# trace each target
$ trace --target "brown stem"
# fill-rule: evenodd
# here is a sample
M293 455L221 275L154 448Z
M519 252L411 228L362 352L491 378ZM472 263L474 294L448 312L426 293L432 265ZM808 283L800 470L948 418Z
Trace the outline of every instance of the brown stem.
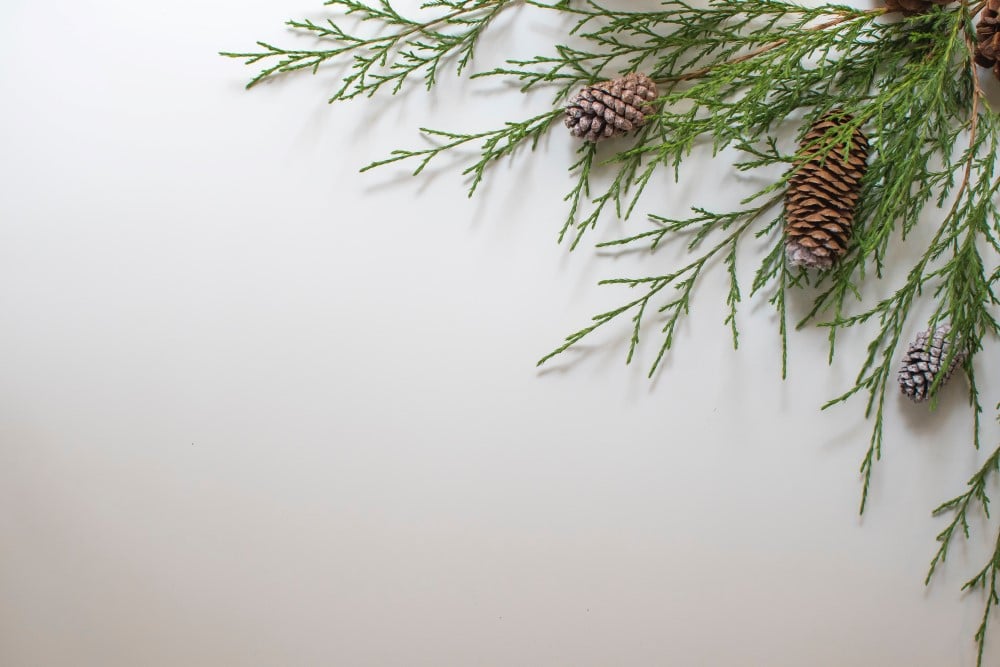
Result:
M975 156L972 151L975 144L978 127L979 108L980 100L985 100L984 93L979 80L979 75L974 56L975 48L970 35L966 33L965 40L968 53L968 62L971 72L974 90L970 119L969 148L970 152L966 162L961 183L956 193L955 200L946 219L956 211L960 203L963 192L967 189ZM963 4L968 4L963 0ZM980 8L984 3L980 3Z

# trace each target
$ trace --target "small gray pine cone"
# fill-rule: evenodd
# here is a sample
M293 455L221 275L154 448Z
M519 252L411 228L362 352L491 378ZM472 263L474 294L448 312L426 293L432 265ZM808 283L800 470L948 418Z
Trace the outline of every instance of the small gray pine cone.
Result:
M593 142L613 136L620 136L640 127L645 123L645 118L656 111L650 102L658 96L655 82L646 75L639 73L630 73L620 78L595 84L582 89L570 102L566 110L565 124L574 136Z
M790 177L785 197L785 222L786 254L790 264L809 268L828 269L846 252L851 234L855 208L860 196L860 184L867 168L868 140L860 130L854 129L847 160L843 159L843 145L831 147L824 162L818 154L796 163L797 171ZM852 120L851 116L834 110L821 117L808 131L802 141L801 148L811 146L810 151L818 152L824 137L828 131Z
M903 359L898 375L898 380L902 393L915 402L922 402L928 399L931 387L943 369L943 374L939 386L944 386L954 371L965 359L964 351L956 351L951 360L947 369L941 368L950 351L951 345L947 338L951 328L949 324L939 326L933 330L929 329L918 334L915 340L910 345Z
M994 75L1000 80L1000 0L988 0L982 12L980 20L976 28L977 45L975 51L975 62L982 67L992 68Z
M931 8L934 4L944 6L956 0L886 0L885 4L888 11L893 12L899 11L909 15L917 14L925 12Z

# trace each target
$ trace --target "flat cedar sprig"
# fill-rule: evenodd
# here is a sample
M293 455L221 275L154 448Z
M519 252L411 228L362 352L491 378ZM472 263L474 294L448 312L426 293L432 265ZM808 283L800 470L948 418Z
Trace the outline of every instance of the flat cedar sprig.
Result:
M861 465L861 512L866 508L875 464L881 459L888 392L893 390L902 346L917 330L949 322L947 366L960 353L968 382L973 446L979 449L982 400L974 370L985 341L1000 333L996 315L1000 277L1000 168L1000 118L987 106L974 62L975 18L984 5L965 0L910 16L887 16L886 8L860 9L833 3L809 9L783 0L715 0L702 7L668 0L654 11L620 11L590 0L434 0L406 17L387 0L330 0L324 3L341 14L326 21L290 20L292 31L315 40L315 49L292 49L258 41L258 51L223 53L263 67L249 85L280 75L331 66L342 73L330 102L386 91L396 94L415 76L430 91L445 71L469 78L508 81L528 95L545 89L553 96L537 112L494 129L450 130L422 128L428 146L394 151L363 170L409 161L417 175L431 162L453 154L460 159L471 197L496 162L537 147L563 113L559 106L580 87L639 71L652 77L660 87L655 113L629 138L582 144L569 169L572 183L558 237L574 248L605 218L628 218L642 206L644 192L659 174L676 177L696 147L741 154L733 169L779 174L732 212L693 206L690 218L671 218L646 211L652 226L598 247L647 247L651 256L666 243L683 242L689 257L677 266L600 282L631 291L619 306L599 314L538 362L546 363L611 323L627 318L631 325L624 361L631 364L639 347L653 345L652 376L676 342L676 325L691 311L699 283L713 271L722 271L727 279L725 324L739 347L738 308L748 299L765 299L775 311L785 378L790 329L819 325L829 331L829 361L835 360L839 332L855 326L871 336L854 382L822 407L830 408L860 396L873 427ZM851 245L831 270L817 274L790 266L785 257L783 196L790 178L806 158L822 161L847 153L855 130L865 132L872 148L854 216ZM565 17L566 36L547 53L472 70L475 47L499 13L512 5ZM970 538L970 511L989 515L988 485L1000 471L999 448L970 480L966 491L936 508L934 516L951 515L927 574L928 584L958 535ZM991 617L1000 601L1000 531L990 558L962 589L985 591L984 615L975 636L981 666ZM792 150L780 138L782 130L797 122L800 142L817 119L833 114L841 120L813 144ZM749 284L743 284L736 266L748 238L767 243ZM814 300L805 312L791 312L788 291L808 287ZM898 284L888 285L886 266L912 262ZM929 225L929 240L911 249L918 225ZM932 314L929 322L913 320L917 307ZM882 299L872 297L871 281L881 280Z
M504 158L512 157L518 150L526 145L533 150L555 120L563 114L561 109L548 111L522 121L507 122L503 128L477 133L457 133L425 128L419 130L426 136L440 142L428 148L410 150L402 149L394 150L387 158L373 162L362 168L362 172L405 160L415 160L418 164L412 175L419 175L432 160L454 149L469 143L477 143L480 156L478 160L464 169L462 174L470 177L468 196L473 195L485 176L486 170L492 163Z
M302 36L312 37L329 48L292 49L258 41L259 50L246 52L221 52L223 56L242 59L249 65L264 63L265 67L247 84L248 88L277 75L306 70L315 74L322 65L351 63L348 71L342 78L340 87L329 97L330 102L350 99L362 95L371 96L386 85L394 93L399 92L412 74L422 78L428 91L436 83L440 69L450 59L455 61L455 70L460 74L471 61L478 39L492 20L505 8L517 0L432 0L422 5L422 9L435 12L434 18L418 20L408 18L396 11L389 0L371 4L357 0L325 0L324 5L340 8L345 16L355 16L361 21L375 24L379 27L370 34L363 34L347 29L332 19L318 23L308 19L287 21L287 25Z
M745 57L759 46L770 49L783 40L794 39L805 31L815 31L817 19L841 21L881 14L882 10L864 11L845 6L828 5L814 9L778 2L744 2L740 0L725 0L697 7L683 2L663 2L664 10L652 12L618 11L591 1L575 3L563 2L554 7L536 2L527 3L537 7L557 9L576 20L567 34L581 37L583 44L557 44L554 55L539 55L527 60L508 60L504 66L473 75L477 77L495 76L514 77L520 81L524 92L541 84L558 83L556 101L563 99L577 87L623 71L643 70L653 77L667 82L689 80L713 65Z
M924 584L929 584L938 566L946 561L949 549L956 537L970 538L969 511L976 506L986 517L990 518L990 498L986 489L991 479L1000 472L1000 446L984 462L981 467L970 479L965 492L939 505L933 512L934 516L952 515L951 521L937 536L939 547L932 559ZM1000 603L1000 589L997 584L1000 573L1000 530L998 530L993 545L993 550L985 565L961 587L963 591L984 590L986 599L983 614L975 635L977 643L977 665L983 665L985 641L992 612Z

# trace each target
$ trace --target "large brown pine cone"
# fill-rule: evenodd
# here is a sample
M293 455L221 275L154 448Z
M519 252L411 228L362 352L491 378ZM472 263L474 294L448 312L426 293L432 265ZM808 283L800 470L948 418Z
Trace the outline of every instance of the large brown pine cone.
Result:
M851 137L847 160L844 160L843 144L830 147L824 160L819 153L826 147L828 132L852 120L851 116L834 110L821 117L806 134L800 146L806 151L806 158L796 163L797 170L789 179L785 199L785 215L786 253L790 264L811 268L828 269L846 252L851 235L854 212L860 196L860 183L867 168L868 142L861 130L855 129Z
M982 12L980 20L976 28L977 44L975 51L975 61L980 66L993 69L994 75L1000 78L1000 0L988 0Z
M623 135L645 124L645 118L656 111L650 102L657 97L656 83L646 75L639 73L631 73L620 78L591 85L580 91L570 102L566 110L565 124L574 136L593 142L609 137Z
M960 349L953 355L946 370L943 365L949 354L951 347L947 337L951 330L949 323L936 327L933 331L929 329L918 334L915 340L910 344L902 362L898 375L898 380L902 393L915 402L921 402L930 397L930 389L939 376L943 375L938 386L944 386L958 365L964 361L965 355Z
M899 11L908 14L916 14L925 12L934 5L948 5L956 0L886 0L885 5L890 12Z

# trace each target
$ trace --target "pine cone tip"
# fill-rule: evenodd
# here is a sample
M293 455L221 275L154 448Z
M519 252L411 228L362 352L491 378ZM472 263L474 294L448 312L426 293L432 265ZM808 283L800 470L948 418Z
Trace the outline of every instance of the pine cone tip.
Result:
M786 244L786 258L791 265L809 269L827 270L833 267L834 261L833 253L812 239L789 240Z

